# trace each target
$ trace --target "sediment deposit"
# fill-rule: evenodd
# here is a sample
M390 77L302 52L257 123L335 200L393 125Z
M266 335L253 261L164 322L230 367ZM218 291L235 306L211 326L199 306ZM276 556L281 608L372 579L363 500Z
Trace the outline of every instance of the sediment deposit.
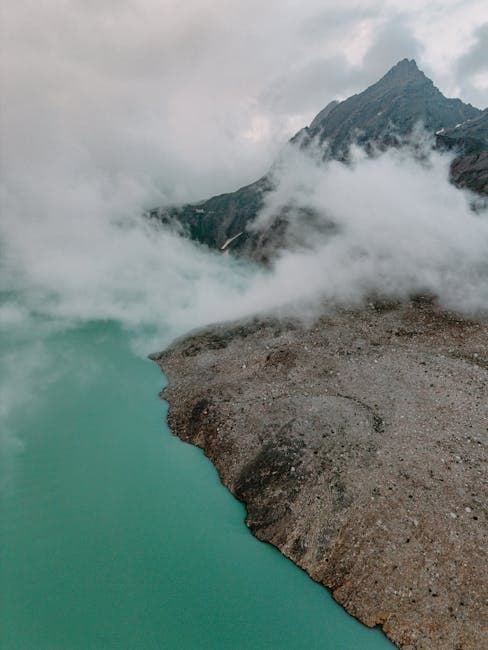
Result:
M363 310L335 312L310 324L266 318L211 327L181 339L163 353L154 356L170 382L162 395L169 403L169 423L176 436L202 448L215 465L224 484L247 506L247 524L256 537L274 545L316 580L332 590L333 596L346 610L369 626L379 625L400 648L478 649L488 647L487 466L488 408L488 324L437 310L430 301L417 301L407 305L371 304Z

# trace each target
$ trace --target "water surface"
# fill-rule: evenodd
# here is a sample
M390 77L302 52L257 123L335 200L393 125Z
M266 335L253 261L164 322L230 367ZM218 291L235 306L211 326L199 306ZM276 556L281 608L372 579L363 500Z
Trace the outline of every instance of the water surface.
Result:
M329 595L275 549L254 539L244 525L244 509L220 483L212 464L197 449L174 438L165 424L165 405L157 397L164 381L156 365L132 353L128 335L113 323L91 323L67 330L40 328L22 332L13 327L2 331L1 355L2 453L0 591L1 628L0 643L1 650L47 650L258 649L295 649L366 650L392 647L379 630L368 630L345 613Z

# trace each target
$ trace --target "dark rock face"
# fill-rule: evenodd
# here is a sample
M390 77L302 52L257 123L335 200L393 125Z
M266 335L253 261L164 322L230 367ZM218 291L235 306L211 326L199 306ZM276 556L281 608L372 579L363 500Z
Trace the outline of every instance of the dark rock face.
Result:
M438 145L450 149L456 149L463 155L469 155L488 150L488 108L481 113L481 114L462 123L458 123L454 128L444 129L436 133Z
M319 113L314 119L308 128L306 126L305 129L306 131L313 130L323 122L334 108L339 104L339 100L333 100L323 109Z
M460 154L453 162L451 169L452 181L460 187L467 188L480 195L488 197L488 108L482 114L475 118L471 119L448 130L444 130L436 135L438 146L456 151Z
M459 187L467 188L483 196L488 197L488 149L486 150L459 157L454 160L451 168L451 172L453 180Z
M487 160L487 126L488 114L458 99L447 99L418 68L415 62L405 59L397 64L381 79L363 92L341 102L333 101L318 114L309 127L304 128L291 139L291 144L306 149L317 143L323 148L324 158L333 158L346 162L348 149L354 142L366 148L400 146L402 141L420 123L431 134L437 133L438 147L460 150L460 158L452 167L452 180L460 187L466 187L482 195L488 195L486 179L488 173ZM190 238L217 249L225 249L266 264L284 244L288 244L288 210L301 210L307 218L307 206L289 206L276 215L270 226L258 232L249 228L264 205L266 196L273 188L272 173L234 192L213 197L205 201L176 208L152 210L150 215L176 227Z
M169 402L169 425L176 436L201 447L214 463L224 484L247 506L247 524L255 536L274 545L332 592L335 599L369 627L379 624L399 647L411 650L451 649L472 650L488 647L488 541L486 476L488 405L488 325L437 311L427 300L408 305L373 306L362 311L345 311L323 318L307 328L298 323L264 319L209 328L175 343L168 351L154 356L170 381L162 396Z
M231 243L233 252L240 251L244 253L250 249L264 251L265 242L258 242L256 236L252 236L247 230L248 225L253 221L263 206L264 195L272 189L270 180L265 177L258 181L233 192L216 196L197 204L191 204L168 210L154 210L150 214L168 224L176 224L177 228L182 228L184 234L194 240L205 244L212 248L222 249L228 240L237 237Z

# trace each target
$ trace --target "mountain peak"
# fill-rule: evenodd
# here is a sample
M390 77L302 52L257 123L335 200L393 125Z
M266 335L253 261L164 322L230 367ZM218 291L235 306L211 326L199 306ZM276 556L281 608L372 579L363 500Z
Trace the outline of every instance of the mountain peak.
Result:
M419 124L437 140L437 145L469 154L458 157L452 169L452 178L457 185L468 188L486 197L488 193L487 173L488 151L488 109L484 112L458 99L447 99L417 66L415 60L403 59L397 63L375 84L341 102L333 101L323 108L309 126L302 129L290 140L292 144L303 150L312 147L314 156L348 162L350 145L359 145L371 153L391 147L401 147ZM263 230L249 228L266 202L266 197L275 185L272 172L259 180L234 192L220 195L198 203L171 209L157 209L148 213L166 223L181 224L191 238L221 250L226 249L268 264L287 241L288 214L293 213L306 220L314 218L315 210L309 205L286 204L275 214L276 218Z
M420 71L415 60L413 59L404 58L394 65L389 71L398 70L408 70L420 72Z
M405 58L392 67L377 83L376 85L383 85L387 84L393 86L402 86L415 81L427 83L433 85L431 80L419 69L414 59L408 60L410 59Z
M397 63L378 81L359 94L354 95L331 108L327 107L313 120L307 131L307 142L316 137L320 143L328 142L328 156L339 158L346 156L350 145L354 143L365 146L369 143L381 144L386 143L390 144L410 134L417 124L422 124L427 131L435 132L441 129L448 129L476 117L482 112L470 105L463 104L459 99L448 99L438 90L434 84L417 66L415 60L405 58Z

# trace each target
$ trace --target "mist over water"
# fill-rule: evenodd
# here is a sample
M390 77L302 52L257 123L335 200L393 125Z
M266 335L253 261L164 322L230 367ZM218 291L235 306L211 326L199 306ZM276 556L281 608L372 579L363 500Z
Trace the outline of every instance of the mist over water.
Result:
M391 150L371 158L356 150L350 167L337 162L324 163L289 146L272 172L275 186L255 227L267 228L270 219L288 205L305 206L316 214L315 223L307 225L290 214L290 233L299 234L300 245L283 250L269 271L200 246L142 218L146 188L136 182L112 183L102 176L88 178L81 168L40 173L35 183L14 183L8 173L3 187L0 270L2 290L16 292L14 301L7 296L0 309L0 323L19 323L31 312L70 322L98 319L115 319L129 328L150 327L161 332L161 346L171 337L206 323L251 315L264 310L321 312L324 304L359 304L372 293L402 300L412 293L427 292L438 297L441 305L473 315L485 313L488 305L488 220L486 211L474 212L470 206L471 196L448 183L449 156L428 150L422 160L415 159L409 150ZM333 231L320 227L332 222Z

